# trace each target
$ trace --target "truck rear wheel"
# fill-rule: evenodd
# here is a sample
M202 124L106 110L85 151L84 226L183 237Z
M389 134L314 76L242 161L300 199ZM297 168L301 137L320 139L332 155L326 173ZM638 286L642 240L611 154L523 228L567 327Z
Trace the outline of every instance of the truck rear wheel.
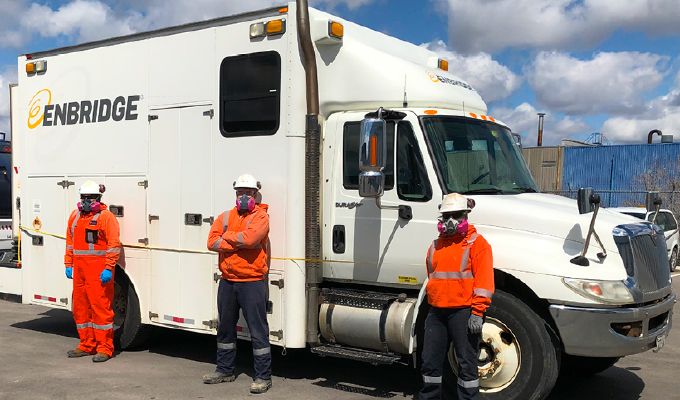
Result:
M562 356L562 365L561 370L564 374L574 376L590 376L602 372L611 367L621 358L617 357L589 357L566 355L566 354Z
M114 313L114 336L116 344L116 348L123 349L135 348L143 345L149 338L151 331L151 327L141 323L141 315L139 301L134 287L119 267L115 273L114 286L114 298L112 306Z
M479 364L480 388L480 398L486 400L544 400L552 389L559 374L559 356L549 331L551 328L527 305L515 297L502 291L495 291L491 307L487 311L480 347ZM456 392L457 372L457 363L455 353L451 345L448 358L449 362L448 377L445 371L444 382L449 393Z

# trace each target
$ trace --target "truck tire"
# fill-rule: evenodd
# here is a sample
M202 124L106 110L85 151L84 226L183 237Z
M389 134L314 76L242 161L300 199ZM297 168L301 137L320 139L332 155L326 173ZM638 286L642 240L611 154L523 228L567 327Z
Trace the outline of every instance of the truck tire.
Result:
M611 367L621 358L619 357L589 357L568 355L564 354L562 357L562 363L561 370L563 374L570 376L576 376L583 377L593 375L602 372Z
M479 371L480 375L480 400L544 400L553 388L558 377L560 368L559 353L553 341L552 328L529 307L517 298L503 291L496 291L493 297L492 304L487 311L480 350ZM448 357L449 364L443 378L445 389L450 397L455 397L457 377L457 364L452 345Z
M130 349L142 346L149 338L151 331L151 326L145 325L141 323L141 316L139 300L134 287L120 268L117 268L114 281L115 288L114 293L113 309L115 314L114 319L114 335L115 347L119 349Z

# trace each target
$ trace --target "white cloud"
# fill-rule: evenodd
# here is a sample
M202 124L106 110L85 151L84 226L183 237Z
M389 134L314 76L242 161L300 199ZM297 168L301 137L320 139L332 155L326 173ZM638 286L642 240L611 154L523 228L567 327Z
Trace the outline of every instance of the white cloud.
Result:
M492 52L506 48L571 49L591 48L596 45L617 30L634 30L654 35L673 34L680 34L680 9L677 0L585 0L581 1L569 0L503 0L481 1L457 0L439 0L448 7L450 44L457 50L464 52Z
M645 114L636 118L631 118L623 116L619 116L608 119L603 124L601 130L604 135L611 140L619 142L631 142L646 143L648 132L654 129L660 130L665 134L674 134L674 141L680 141L680 82L678 82L677 87L673 89L667 94L654 99L647 104ZM654 137L655 143L660 138Z
M501 107L499 108L492 108L490 114L508 125L514 133L519 133L522 137L524 146L535 146L537 142L538 114L537 108L527 103L523 103L513 109ZM557 145L562 139L584 134L589 133L590 127L580 119L571 117L561 117L555 118L549 111L544 118L543 141L543 145Z
M10 65L8 66L0 66L0 132L9 133L9 127L10 123L9 118L9 83L17 83L17 71L15 66Z
M282 2L274 0L227 1L221 0L178 0L174 1L158 0L72 0L55 7L43 1L13 0L0 0L0 47L20 47L29 42L33 33L46 37L66 36L73 44L197 21L220 17L282 5ZM351 9L356 9L377 0L312 0L310 5L325 8L334 8L342 4Z
M479 53L474 55L466 56L452 51L448 49L443 41L440 40L420 45L439 54L449 61L449 72L461 78L467 82L477 90L486 102L491 102L505 98L514 92L521 84L521 78L505 66L496 61L487 53Z
M311 0L310 5L315 7L324 6L329 9L333 9L342 4L346 5L351 11L369 4L376 0Z
M24 39L19 31L15 30L16 24L16 16L24 13L25 1L21 0L8 1L4 0L0 0L0 47L19 47L24 41Z
M93 40L132 33L135 29L129 25L129 18L117 18L108 6L98 1L75 0L62 6L55 10L48 6L33 3L21 19L21 26L28 31L34 31L45 37L53 37L63 35L73 37L77 41Z
M597 53L591 60L580 60L564 53L556 52L540 52L529 67L527 72L530 85L534 89L539 102L552 110L576 115L606 113L640 113L643 109L642 95L660 84L666 73L668 57L649 53L627 52L610 53L606 52Z

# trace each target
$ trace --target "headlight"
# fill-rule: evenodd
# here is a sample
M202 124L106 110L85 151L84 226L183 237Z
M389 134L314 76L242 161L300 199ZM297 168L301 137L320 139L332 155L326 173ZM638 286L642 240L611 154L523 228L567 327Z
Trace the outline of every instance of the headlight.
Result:
M633 296L623 281L602 281L586 280L567 278L562 278L563 282L571 289L582 296L604 303L615 304L628 304L634 301Z

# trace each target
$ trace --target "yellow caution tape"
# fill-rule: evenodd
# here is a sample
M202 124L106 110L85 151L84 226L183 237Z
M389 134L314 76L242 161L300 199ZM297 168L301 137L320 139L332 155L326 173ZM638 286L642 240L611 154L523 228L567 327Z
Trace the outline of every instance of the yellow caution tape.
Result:
M154 246L130 244L122 244L124 248L142 249L163 251L184 253L199 254L214 255L215 252L210 251L187 249L158 247ZM288 257L271 257L271 260L294 261L301 261L313 263L354 263L354 261L338 260L326 260ZM42 235L65 240L67 238L63 235L55 234L27 227L22 225L19 229L27 233L31 232Z

